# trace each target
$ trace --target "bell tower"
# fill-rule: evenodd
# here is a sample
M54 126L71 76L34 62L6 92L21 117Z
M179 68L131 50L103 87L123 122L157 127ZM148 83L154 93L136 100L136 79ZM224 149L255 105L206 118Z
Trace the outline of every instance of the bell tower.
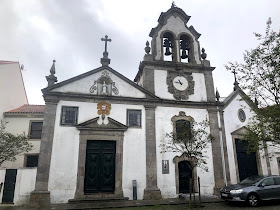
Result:
M161 98L172 100L204 102L207 101L215 101L215 97L213 83L212 72L215 68L210 66L210 61L206 60L207 55L204 49L200 49L200 44L198 40L201 34L196 31L193 26L188 27L187 24L190 18L183 10L172 4L171 8L166 12L162 12L158 20L158 25L152 29L149 35L152 39L151 44L147 41L145 50L146 54L142 62L140 63L139 70L134 80L138 84Z
M161 14L158 20L158 26L152 29L149 35L152 39L151 43L152 47L152 53L154 60L159 61L168 61L189 63L196 64L201 64L200 46L198 39L201 35L195 30L193 26L187 27L187 23L190 18L183 10L173 5L167 12Z
M201 35L197 32L193 26L188 26L187 24L190 18L183 10L172 4L171 8L165 12L162 12L159 17L157 26L151 30L150 34L151 40L146 42L145 53L142 63L140 61L139 70L134 80L136 83L146 89L160 98L161 102L156 104L152 109L153 114L147 114L151 109L150 107L145 116L150 119L152 115L155 122L157 118L156 113L157 106L167 107L169 106L187 110L190 115L200 113L201 110L206 111L210 124L210 132L216 140L211 143L212 153L213 162L214 192L218 192L220 188L224 185L224 180L221 147L219 141L218 113L217 108L220 102L216 102L212 72L216 68L211 66L203 47L202 49L198 40ZM157 183L156 158L155 154L157 149L155 143L157 140L155 136L146 136L146 147L147 155L146 159L147 165L147 187L144 192L144 196L150 194L158 192ZM146 127L155 127L155 123L152 125L146 125ZM151 134L150 129L146 133Z

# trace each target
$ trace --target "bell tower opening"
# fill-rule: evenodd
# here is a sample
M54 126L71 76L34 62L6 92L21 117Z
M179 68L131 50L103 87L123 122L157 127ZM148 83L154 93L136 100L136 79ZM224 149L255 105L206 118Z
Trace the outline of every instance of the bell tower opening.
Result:
M174 61L175 57L175 50L174 35L170 32L165 32L163 35L163 49L164 47L163 54L163 60L166 61Z
M180 37L180 56L181 62L194 63L195 63L194 52L193 42L192 38L188 35L186 34L182 34Z

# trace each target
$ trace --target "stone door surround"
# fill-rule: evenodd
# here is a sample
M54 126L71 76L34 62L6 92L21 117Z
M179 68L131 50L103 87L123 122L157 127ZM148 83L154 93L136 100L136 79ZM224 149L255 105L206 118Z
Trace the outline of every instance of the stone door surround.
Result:
M98 117L83 123L77 125L77 129L80 129L79 148L77 182L76 192L75 195L75 199L107 198L123 197L122 183L123 153L123 142L124 132L128 127L108 117L109 124L105 125L98 125L97 123ZM101 141L99 140L106 141L116 141L116 154L115 161L116 159L115 172L115 189L114 193L84 193L85 164L86 160L86 153L87 141Z

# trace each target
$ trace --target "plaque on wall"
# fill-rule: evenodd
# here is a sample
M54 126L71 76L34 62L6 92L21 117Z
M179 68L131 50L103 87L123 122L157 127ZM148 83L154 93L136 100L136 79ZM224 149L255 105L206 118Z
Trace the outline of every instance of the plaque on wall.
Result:
M162 160L162 174L169 174L169 160Z

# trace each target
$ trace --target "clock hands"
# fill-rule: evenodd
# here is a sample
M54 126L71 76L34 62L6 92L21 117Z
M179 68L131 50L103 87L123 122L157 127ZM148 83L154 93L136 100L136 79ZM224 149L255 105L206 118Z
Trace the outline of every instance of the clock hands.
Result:
M178 78L178 81L174 82L179 84L182 85L182 83Z

